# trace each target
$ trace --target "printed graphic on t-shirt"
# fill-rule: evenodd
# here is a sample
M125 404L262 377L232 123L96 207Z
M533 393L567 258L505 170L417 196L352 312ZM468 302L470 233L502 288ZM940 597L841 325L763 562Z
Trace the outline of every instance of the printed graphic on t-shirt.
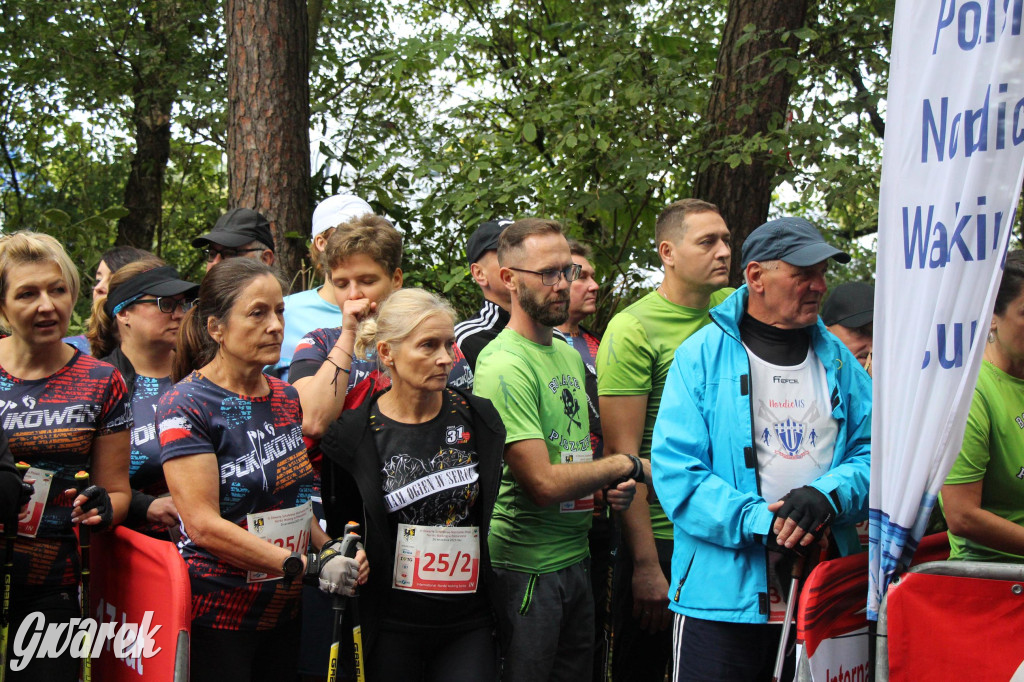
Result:
M316 371L326 360L328 355L340 337L342 331L341 327L318 329L309 333L300 340L296 347L292 360L292 369L290 375L293 381L304 376L312 376ZM339 381L344 381L346 377L349 390L377 369L377 361L375 356L368 359L355 358L351 361L350 372L347 376L342 372ZM310 366L311 372L303 372L297 377L295 373L297 366L304 361L315 363Z
M478 459L470 426L471 420L467 404L459 395L448 389L441 412L435 419L423 424L402 424L386 418L375 404L371 412L371 424L382 466L382 489L386 507L397 523L428 526L465 526L471 509L479 494Z
M156 428L156 412L158 400L161 394L174 384L169 377L153 378L140 375L136 377L132 399L132 410L134 422L131 437L130 482L133 489L139 490L150 495L161 495L167 491L160 461L160 443Z
M813 351L809 350L807 359L798 366L784 367L769 364L751 354L752 396L759 472L763 497L770 502L778 500L792 489L809 483L829 469L833 458L833 449L838 427L831 411L827 383L824 370Z

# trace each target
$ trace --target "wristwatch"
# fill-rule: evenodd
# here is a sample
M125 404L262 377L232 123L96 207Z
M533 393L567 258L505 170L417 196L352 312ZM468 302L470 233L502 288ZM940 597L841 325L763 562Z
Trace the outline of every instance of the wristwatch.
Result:
M304 568L301 554L297 552L293 552L283 561L282 569L284 580L287 584L291 584L294 580L303 574Z
M633 471L629 477L636 481L638 483L645 483L645 476L642 461L636 456L632 454L624 453L630 459L633 464Z

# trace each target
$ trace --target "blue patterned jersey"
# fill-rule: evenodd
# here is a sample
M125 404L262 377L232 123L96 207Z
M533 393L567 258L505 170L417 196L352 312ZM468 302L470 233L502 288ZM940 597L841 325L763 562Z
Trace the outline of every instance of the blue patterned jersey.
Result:
M156 417L163 462L179 457L208 453L216 455L219 472L219 503L221 516L248 531L247 514L297 507L310 500L313 490L313 475L301 432L302 415L296 390L288 384L268 376L270 394L262 397L242 396L219 387L195 371L164 393L160 398ZM297 616L302 583L287 585L281 580L247 584L247 572L220 559L192 541L184 530L179 548L189 570L193 592L192 607L193 624L212 628L242 630L269 630Z

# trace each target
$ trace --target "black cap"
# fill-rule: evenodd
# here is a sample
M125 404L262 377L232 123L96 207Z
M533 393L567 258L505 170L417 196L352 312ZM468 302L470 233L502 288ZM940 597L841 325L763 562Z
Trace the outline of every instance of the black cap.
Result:
M118 311L118 307L130 302L146 294L159 297L183 294L196 294L200 286L180 279L178 272L172 266L161 266L137 274L122 283L108 295L104 304L104 308L108 316L113 317Z
M849 282L838 286L832 292L822 307L821 312L822 319L826 326L838 324L847 328L856 329L873 322L874 289L872 285L861 282Z
M198 248L206 247L211 243L231 248L238 248L255 240L260 242L273 251L275 246L269 222L264 216L253 210L245 208L237 208L228 211L219 218L211 231L193 240L192 246Z
M830 258L842 263L848 263L851 259L850 255L826 243L819 231L807 220L797 217L783 217L763 224L748 235L742 246L742 256L741 267L745 269L750 262L759 262L781 260L794 266L805 267L811 266Z
M485 222L478 227L469 238L466 250L469 264L471 265L476 262L488 251L497 249L499 236L506 226L510 225L513 221L506 219L500 219Z

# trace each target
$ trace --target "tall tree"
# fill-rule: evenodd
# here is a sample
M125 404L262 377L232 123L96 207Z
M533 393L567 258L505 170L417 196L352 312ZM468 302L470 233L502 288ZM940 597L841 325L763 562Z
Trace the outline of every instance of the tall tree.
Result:
M799 40L796 31L804 25L808 0L730 0L719 49L715 77L706 112L702 146L706 151L693 184L693 195L717 204L733 235L733 243L738 246L751 231L766 220L778 174L787 162L787 156L778 144L779 134L785 127L795 70L790 68ZM741 283L740 248L734 248L731 278L734 284Z
M227 65L228 100L227 149L229 184L229 207L246 207L259 211L270 220L275 238L277 259L282 271L289 279L301 270L304 252L302 235L307 234L311 216L310 175L308 52L308 20L305 0L228 0L226 5Z

